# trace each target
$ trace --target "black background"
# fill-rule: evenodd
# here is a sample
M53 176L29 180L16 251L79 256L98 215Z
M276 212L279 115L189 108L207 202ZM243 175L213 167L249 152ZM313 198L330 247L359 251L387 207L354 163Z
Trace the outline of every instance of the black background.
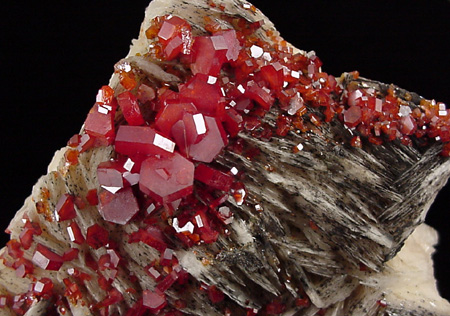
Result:
M0 177L0 230L5 229L10 219L29 194L38 177L46 172L46 168L55 150L65 145L66 141L78 131L94 101L97 89L108 82L114 63L127 54L131 38L137 36L147 1L59 1L37 2L11 1L2 5L0 43L1 104L0 125L1 170ZM324 63L323 70L336 76L345 71L359 70L362 76L388 83L393 83L428 98L432 98L450 105L449 70L450 2L445 0L375 1L255 1L254 3L272 20L285 39L304 50L314 50ZM439 194L427 218L426 222L440 230L440 242L435 258L439 287L444 297L450 299L450 256L446 253L450 248L450 231L448 223L450 185ZM8 236L2 234L2 245Z

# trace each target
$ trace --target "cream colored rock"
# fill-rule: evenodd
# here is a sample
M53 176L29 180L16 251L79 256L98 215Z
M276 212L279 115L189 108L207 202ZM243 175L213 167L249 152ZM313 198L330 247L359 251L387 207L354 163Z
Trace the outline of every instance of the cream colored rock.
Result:
M268 210L259 217L243 216L230 225L230 238L220 237L217 246L200 245L187 250L182 248L176 252L181 264L196 280L209 284L216 284L229 297L236 315L241 315L246 307L258 309L263 307L252 298L281 296L291 303L296 297L296 286L277 277L280 271L292 280L299 278L313 304L305 309L291 307L282 315L315 315L320 308L327 308L326 315L398 315L450 315L450 305L436 290L431 257L437 240L437 232L425 225L418 226L395 257L380 267L376 263L383 261L382 256L370 263L377 272L363 273L348 263L350 255L340 257L346 250L335 251L336 245L323 235L319 235L310 228L301 209L289 208L286 199L276 191L279 186L298 194L298 173L287 176L282 171L264 175L265 192L259 195L271 203L273 212ZM41 225L43 233L35 240L62 253L71 245L66 232L67 223L50 222L36 210L35 203L43 199L42 189L46 188L51 195L48 201L51 218L59 196L66 192L83 196L90 189L98 187L96 172L98 164L112 158L113 147L95 149L81 154L79 166L67 167L64 161L65 148L58 150L48 168L48 174L39 179L30 196L9 225L11 237L17 239L24 225L22 219L25 214L33 221ZM113 309L122 316L138 297L132 293L154 288L157 283L143 271L149 261L159 258L159 252L144 243L129 244L123 236L136 231L139 227L132 223L120 227L105 224L96 207L87 207L75 220L82 230L97 222L107 227L129 261L128 265L120 268L112 285L124 295L124 300ZM122 62L134 63L145 73L156 73L160 76L168 75L137 55L144 55L151 44L144 34L154 17L169 14L181 16L193 25L195 34L202 34L205 14L225 25L220 19L222 11L209 7L207 0L153 0L147 8L138 39L134 40L129 53ZM396 253L399 242L385 230L372 223L378 220L369 212L360 216L368 218L366 227L355 225L363 237ZM275 30L274 25L259 11L248 10L249 2L236 0L215 0L216 5L224 5L226 14L241 16L250 21L264 20L263 30ZM93 315L86 306L91 302L101 301L108 293L98 288L95 277L86 283L85 297L76 304L71 304L67 315ZM358 155L355 159L341 162L349 176L363 182L382 183L384 174L375 174ZM194 315L224 315L196 288L191 288L192 296L181 295L190 304L182 311ZM73 268L89 272L83 257L79 260L65 263L59 272L35 269L35 278L48 277L54 281L56 290L63 292L63 280ZM30 283L29 279L15 278L13 270L0 264L0 294L8 292L16 294L26 292ZM305 240L297 240L295 235L277 235L289 220L303 230ZM282 139L281 146L257 144L270 156L270 152L283 161ZM37 301L26 315L45 315L46 301ZM81 255L89 252L96 260L105 253L105 249L92 250L85 246L79 246ZM318 190L304 190L303 198L313 200L317 197ZM328 171L329 165L322 163L312 168L320 174ZM110 87L120 91L117 75L112 75ZM436 183L436 193L442 181L432 172L430 180ZM179 298L179 293L169 291L167 295L172 303ZM130 281L130 272L139 277L138 286ZM32 260L33 247L25 252L25 258ZM0 315L14 315L9 309L0 309ZM240 160L243 169L252 167L248 161ZM229 162L221 156L217 163L225 165ZM342 214L348 221L357 220L349 214ZM313 160L312 154L305 153L302 158ZM264 31L259 31L259 36L268 41ZM294 52L303 54L307 53L292 46ZM204 258L211 258L211 264L204 264ZM327 199L323 205L334 206ZM429 205L420 210L425 215ZM448 163L440 167L446 172ZM386 308L380 310L379 300ZM347 199L357 199L349 193ZM413 231L407 228L405 236ZM328 224L324 223L321 228L326 229ZM278 216L281 210L285 217ZM246 213L245 205L240 209Z

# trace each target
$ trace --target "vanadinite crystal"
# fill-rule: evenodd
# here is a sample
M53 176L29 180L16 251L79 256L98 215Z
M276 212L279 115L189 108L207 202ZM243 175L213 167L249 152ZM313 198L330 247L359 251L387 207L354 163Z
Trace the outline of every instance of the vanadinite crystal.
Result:
M41 244L37 244L37 246L33 256L32 261L35 265L43 269L48 270L52 270L56 271L60 269L64 261L62 257L51 250L45 246Z
M250 236L244 227L246 217L256 228L262 218L269 218L263 201L271 198L264 195L254 196L247 190L246 173L258 157L267 160L259 171L271 174L280 187L276 161L269 161L264 151L280 141L276 158L285 147L294 158L309 146L303 143L313 134L323 137L325 128L338 123L348 134L347 147L356 152L368 145L395 141L407 146L437 142L445 143L441 155L450 156L450 113L443 104L424 100L419 105L411 106L390 87L386 93L354 83L344 86L344 78L336 78L321 71L322 61L313 53L296 53L274 33L262 29L262 20L252 23L236 16L224 16L222 22L206 16L203 34L194 36L198 30L181 17L170 15L156 18L145 32L150 44L148 53L124 59L115 66L117 87L102 86L86 118L83 131L69 139L64 153L65 169L51 180L72 179L84 174L89 175L78 185L66 186L67 191L42 189L41 199L34 201L39 216L44 216L48 226L54 220L64 238L45 240L50 229L31 216L22 217L22 232L7 244L6 251L0 257L19 279L30 277L29 293L17 295L0 295L0 308L10 307L19 314L24 314L33 299L48 299L57 305L61 314L78 304L100 315L117 315L125 310L128 316L155 314L169 316L182 315L178 310L192 311L198 302L188 296L192 290L221 314L232 315L233 308L249 315L281 315L291 303L299 312L313 304L300 284L289 284L294 278L278 260L276 251L292 254L291 248L274 249L267 239L283 236L276 242L282 244L289 238L278 226L285 216L295 223L294 235L302 227L310 235L322 233L320 223L307 218L297 218L277 207L281 218L271 218L276 234L258 226L256 235ZM247 286L260 285L272 294L260 307L248 300L232 306L227 304L241 294L219 282L228 272L236 279L256 270L262 273ZM192 254L198 261L192 277L184 268L182 252ZM277 290L278 277L289 279L281 286L294 296L285 302ZM317 271L328 277L330 272L315 264L306 269L305 275ZM293 135L298 138L293 146L284 146L282 139ZM257 175L251 174L250 185L263 187L266 183L257 183ZM310 315L325 315L326 309L307 310ZM267 265L275 269L267 280L264 275ZM268 253L257 255L253 241ZM346 80L358 80L359 73L353 71ZM244 2L243 7L253 14L257 9ZM258 256L271 256L270 262L262 264ZM40 277L33 277L34 270L48 270ZM246 246L231 244L231 238L236 238ZM209 0L210 7L226 10ZM223 270L219 273L213 270L215 264ZM344 267L332 267L344 274ZM368 266L356 262L366 271ZM305 162L305 170L311 167Z
M139 183L141 191L151 196L158 201L162 203L172 202L188 195L193 192L194 168L194 164L179 154L175 152L171 157L150 157L143 162L141 168L141 175Z

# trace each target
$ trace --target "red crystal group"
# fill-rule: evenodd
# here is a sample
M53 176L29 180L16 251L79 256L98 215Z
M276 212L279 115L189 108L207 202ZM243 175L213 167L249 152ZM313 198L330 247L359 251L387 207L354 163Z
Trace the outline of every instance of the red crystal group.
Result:
M0 257L6 265L16 270L16 277L27 277L35 268L57 271L68 261L81 259L93 275L71 268L67 270L70 277L64 278L65 296L54 298L61 311L68 307L66 299L73 303L82 298L85 281L95 278L106 296L91 306L102 315L109 315L109 308L124 301L125 296L136 294L134 288L128 289L126 295L113 285L121 266L128 264L122 257L117 238L111 231L113 227L133 223L133 232L119 237L129 243L143 243L159 252L160 256L143 268L156 284L152 289L145 289L130 308L126 315L156 314L167 309L166 315L179 315L170 311L170 306L182 309L188 304L181 300L169 302L165 292L187 282L189 275L180 264L176 254L178 248L214 243L233 221L234 215L228 201L230 196L239 207L246 202L247 192L237 169L225 170L214 162L225 148L250 160L259 155L259 150L245 145L239 134L244 133L263 141L270 141L273 136L282 137L295 130L298 134L308 131L319 133L322 125L336 118L356 135L348 142L352 147L363 148L366 141L377 145L387 141L399 141L405 145L426 144L436 141L444 143L443 155L450 156L450 113L443 104L425 100L415 107L398 97L391 88L385 96L373 89L350 85L344 87L341 80L321 71L322 62L316 55L296 53L271 31L264 32L271 43L261 39L256 32L263 32L260 22L251 23L243 19L224 17L231 30L207 18L205 28L209 34L193 37L190 23L177 16L157 17L145 34L152 43L147 58L157 58L166 72L184 79L176 88L165 82L154 86L132 65L116 69L121 86L116 91L105 85L99 91L94 105L86 118L83 133L70 138L65 156L67 170L80 164L79 155L95 147L114 146L113 159L98 163L95 180L98 186L78 196L69 193L61 194L51 214L48 192L43 200L37 202L38 213L46 215L47 220L55 219L60 224L69 243L62 255L33 239L44 232L39 225L24 217L24 226L18 240L11 240L7 245L7 252ZM31 303L26 294L13 296L0 295L0 307L11 306L17 314L24 314ZM33 280L30 297L50 297L57 287L49 277ZM94 208L106 222L93 224L83 231L78 215ZM216 285L203 285L212 304L222 304L227 298ZM276 298L264 307L268 316L285 312L286 306ZM275 127L263 122L268 111L275 116ZM309 305L309 298L297 298L295 303L300 309ZM184 75L173 66L173 60L184 67ZM130 275L130 283L138 283L137 276ZM248 309L247 315L256 315L258 310ZM292 151L297 152L304 148L300 143ZM224 315L230 315L230 309L224 308ZM358 79L358 73L353 72L353 80ZM258 203L256 211L264 210Z

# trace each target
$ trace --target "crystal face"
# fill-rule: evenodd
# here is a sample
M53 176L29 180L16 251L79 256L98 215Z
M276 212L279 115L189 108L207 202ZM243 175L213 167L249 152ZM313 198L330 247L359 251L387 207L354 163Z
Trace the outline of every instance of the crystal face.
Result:
M56 206L56 211L55 215L58 221L63 221L72 219L76 217L76 212L74 206L74 200L72 196L68 194L63 194L65 195L62 195L58 202Z
M106 221L114 223L123 225L128 223L133 216L139 211L139 207L131 187L127 187L116 192L112 193L106 190L102 191L99 195L99 207L98 205L99 212Z
M150 155L168 155L174 152L175 143L169 139L156 132L153 128L145 126L127 126L123 125L119 127L115 141L115 150L119 153L129 156L133 156L137 154Z
M130 91L125 91L117 96L117 101L128 124L131 125L143 125L145 122L142 116L136 96L129 92Z
M375 147L391 141L402 154L395 158L414 157L417 144L425 148L443 143L442 156L450 155L450 116L444 104L424 100L413 105L393 88L381 89L359 78L356 72L337 78L321 71L322 61L313 53L297 53L273 31L263 28L263 21L250 22L257 9L244 3L249 19L226 14L227 8L208 0L211 9L201 26L202 35L198 36L198 27L174 15L155 17L144 31L147 51L126 58L115 66L114 88L102 87L80 133L71 138L65 151L63 164L41 182L33 198L33 210L18 220L22 230L0 255L5 267L12 270L16 278L30 280L29 292L0 295L0 308L12 306L23 315L32 299L53 301L61 315L79 307L101 315L177 315L183 312L204 315L308 313L312 315L345 314L353 308L354 298L369 292L367 305L377 313L391 313L381 286L365 284L382 273L385 255L395 253L405 237L394 234L414 230L406 221L398 221L386 230L381 224L392 224L382 208L403 196L398 192L378 197L392 188L362 163L368 157L382 166ZM379 178L375 191L366 178ZM407 215L416 220L421 218L411 210ZM347 158L352 156L360 158L357 164ZM356 182L359 189L351 191Z
M175 201L192 193L193 188L194 168L194 164L176 152L171 157L152 157L148 158L142 163L141 170L141 174L139 182L139 186L141 191L151 196L161 203L166 203Z
M37 246L33 256L32 261L35 265L43 269L55 271L59 270L62 265L64 261L62 257L51 250L45 246L41 244L37 244Z

